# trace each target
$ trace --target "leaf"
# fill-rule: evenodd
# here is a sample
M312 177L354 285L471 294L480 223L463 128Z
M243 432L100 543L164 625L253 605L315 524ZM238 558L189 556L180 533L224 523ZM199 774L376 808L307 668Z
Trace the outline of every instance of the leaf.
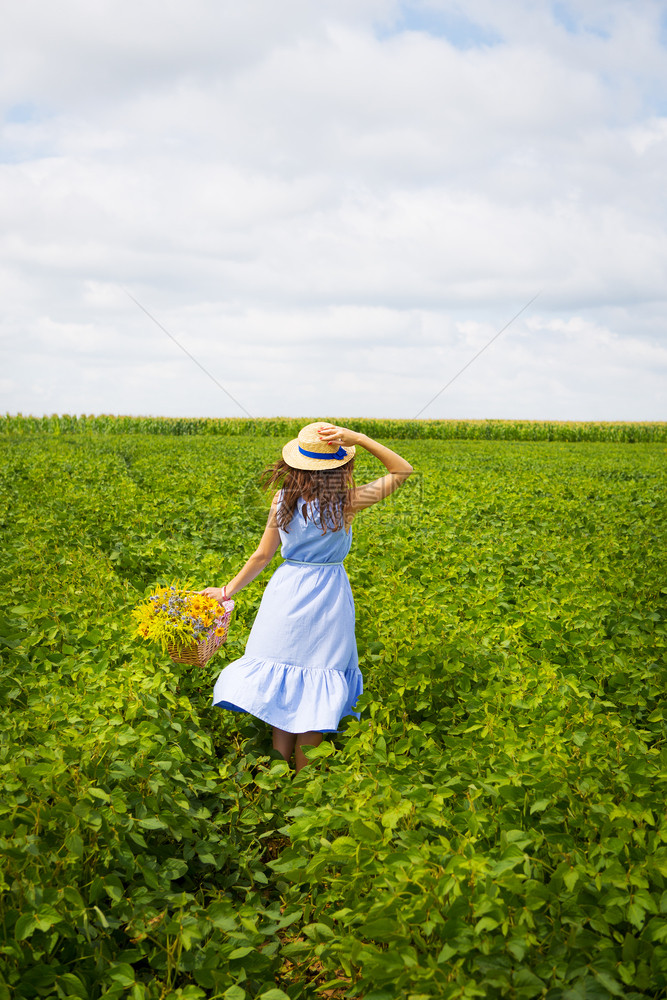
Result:
M520 968L514 975L512 981L513 986L520 991L521 996L527 998L544 994L545 983L529 969L525 968Z
M87 790L88 794L92 795L92 796L105 802L110 802L111 798L107 792L100 788L95 786L89 786Z
M135 981L135 975L132 966L126 963L119 963L112 966L106 972L105 977L125 987L131 986Z
M279 930L281 930L291 925L302 918L303 914L301 910L297 909L290 913L285 913L277 925Z
M649 864L660 872L660 875L667 876L667 849L663 848L659 848L648 860Z
M475 933L480 934L487 930L495 930L499 925L498 921L488 916L484 916L475 924Z
M303 927L303 933L316 940L320 938L330 939L334 937L334 933L331 927L322 923L316 922ZM368 925L364 929L368 935Z
M508 942L506 946L511 955L519 962L522 962L528 949L528 944L524 939L514 938Z
M569 891L573 891L573 890L579 879L579 871L573 867L564 873L563 879L564 883Z
M229 954L229 959L232 960L245 957L255 951L254 947L250 946L243 946L235 949Z
M112 874L104 877L103 882L103 886L104 890L111 900L115 902L119 902L123 898L124 888L122 883L118 876Z
M246 991L238 985L233 985L227 989L223 995L224 1000L246 1000Z
M614 977L603 971L592 970L597 981L614 996L624 996L625 992L623 986Z
M34 914L25 914L19 917L16 923L14 931L15 939L18 941L25 940L32 935L37 928L37 921Z
M363 843L374 843L382 839L382 831L379 825L372 821L355 820L352 824L351 828L354 835Z
M331 850L337 854L352 857L355 855L358 844L356 840L348 836L342 836L334 839L331 845Z
M31 995L31 991L41 992L46 990L52 986L56 978L56 973L54 967L46 964L39 964L25 970L21 974L21 991L25 994Z
M57 983L59 988L66 989L66 997L77 997L81 1000L88 1000L90 993L86 985L73 973L66 973L57 977Z
M645 908L633 901L632 903L628 904L626 912L629 921L638 929L642 928L645 920L646 912Z
M491 874L496 877L514 869L518 864L524 860L524 852L512 843L503 853L500 859L491 867Z
M163 862L161 869L168 879L172 880L180 878L187 873L188 869L187 863L181 859L169 858Z
M62 918L55 908L47 904L42 904L34 914L38 929L42 931L46 931L59 922Z
M83 841L80 835L76 833L70 833L67 837L65 843L68 850L74 855L79 858L83 857L84 849Z
M156 830L161 829L167 829L167 824L162 821L159 817L155 816L156 817L148 817L141 819L138 821L144 828Z
M537 812L541 812L545 810L549 805L551 801L551 798L543 798L535 801L532 805L530 809L530 813L531 815Z

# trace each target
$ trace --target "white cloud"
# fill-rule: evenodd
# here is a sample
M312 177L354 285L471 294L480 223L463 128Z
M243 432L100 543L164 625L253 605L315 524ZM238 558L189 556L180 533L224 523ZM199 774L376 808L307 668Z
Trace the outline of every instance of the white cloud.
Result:
M0 171L3 410L235 414L234 404L123 294L126 287L253 413L377 414L411 416L539 289L540 300L436 401L425 416L528 416L655 419L664 416L664 349L667 312L667 212L663 192L667 161L667 59L659 37L660 3L582 0L566 4L470 0L462 28L459 7L449 0L325 2L251 0L246 4L101 2L28 0L12 7L4 34L0 97L6 110Z

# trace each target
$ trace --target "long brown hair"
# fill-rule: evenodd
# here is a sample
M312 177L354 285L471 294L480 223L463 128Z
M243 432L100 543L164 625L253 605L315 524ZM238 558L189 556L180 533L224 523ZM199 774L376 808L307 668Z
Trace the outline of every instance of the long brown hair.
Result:
M282 459L265 469L260 478L260 483L265 490L275 486L283 490L283 495L277 514L278 527L287 531L300 497L304 500L303 512L304 522L310 517L312 521L322 527L322 535L328 530L336 531L345 528L345 516L350 511L352 502L350 492L354 484L353 479L354 457L344 465L331 469L304 470L292 468ZM317 504L318 514L310 505L313 501Z

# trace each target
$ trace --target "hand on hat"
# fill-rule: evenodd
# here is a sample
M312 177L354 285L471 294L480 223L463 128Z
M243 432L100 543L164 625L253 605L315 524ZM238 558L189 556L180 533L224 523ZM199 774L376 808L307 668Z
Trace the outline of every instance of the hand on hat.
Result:
M357 444L360 436L357 432L338 426L328 424L318 429L318 434L323 441L334 444L342 445L346 448Z

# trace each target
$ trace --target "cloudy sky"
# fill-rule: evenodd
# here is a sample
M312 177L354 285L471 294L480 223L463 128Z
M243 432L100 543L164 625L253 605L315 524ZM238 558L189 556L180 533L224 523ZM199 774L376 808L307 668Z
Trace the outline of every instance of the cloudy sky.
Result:
M228 416L357 416L647 420L667 419L667 3L645 0L109 0L21 0L5 9L1 48L0 411ZM537 294L537 299L434 401L437 392ZM139 302L235 399L228 397L135 302Z

